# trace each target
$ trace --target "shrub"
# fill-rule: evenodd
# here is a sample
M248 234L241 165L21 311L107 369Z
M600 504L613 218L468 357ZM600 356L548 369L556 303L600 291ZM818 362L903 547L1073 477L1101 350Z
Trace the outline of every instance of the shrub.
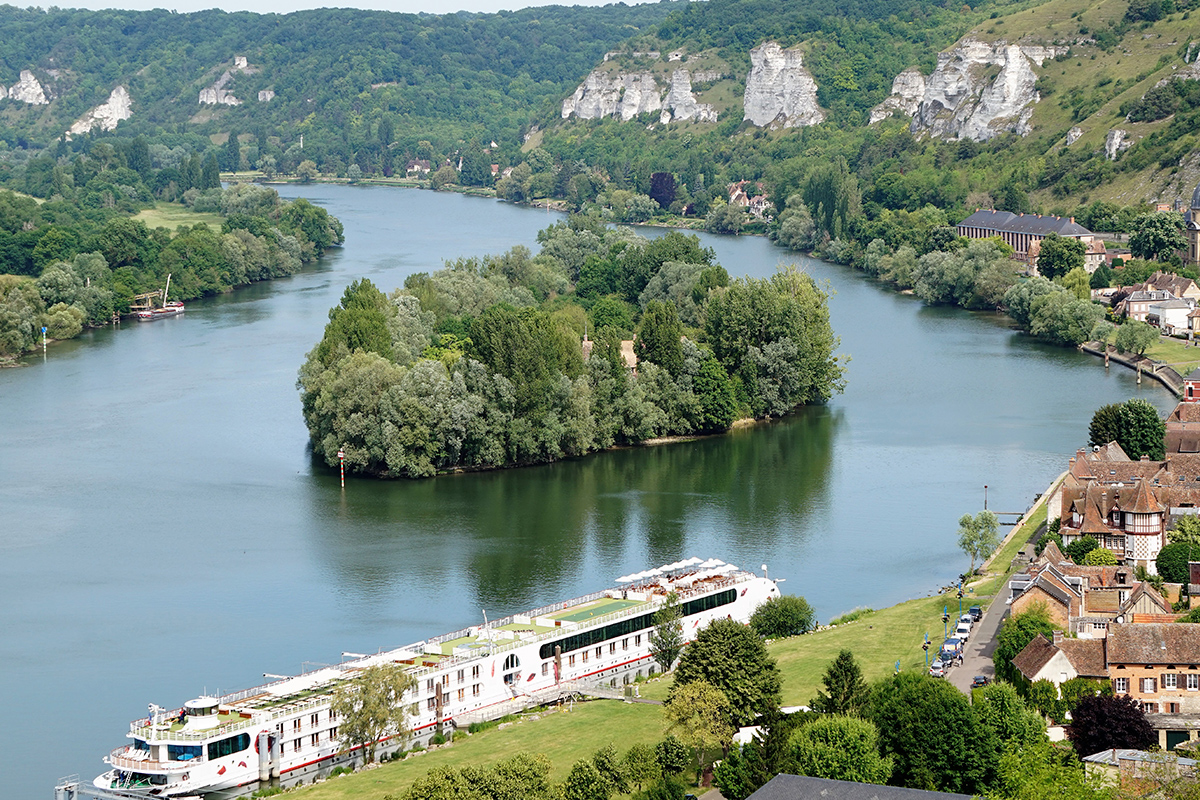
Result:
M814 611L803 597L789 595L771 599L757 607L750 620L750 625L762 638L782 638L804 634L814 628L817 623Z
M868 607L860 607L852 610L830 621L830 625L834 626L844 624L858 620L874 612L874 610Z

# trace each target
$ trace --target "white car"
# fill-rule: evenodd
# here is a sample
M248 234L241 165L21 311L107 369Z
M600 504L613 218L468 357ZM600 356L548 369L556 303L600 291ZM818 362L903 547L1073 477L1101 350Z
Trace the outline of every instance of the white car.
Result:
M970 624L960 622L954 632L954 636L964 642L968 640L971 630Z
M942 660L938 659L931 664L929 670L929 674L933 677L945 677L946 665Z

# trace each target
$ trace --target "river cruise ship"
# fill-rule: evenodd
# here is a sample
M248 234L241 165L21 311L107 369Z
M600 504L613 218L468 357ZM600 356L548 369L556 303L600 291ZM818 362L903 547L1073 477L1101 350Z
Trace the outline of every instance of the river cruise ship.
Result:
M386 755L413 741L425 743L439 732L449 738L454 729L567 697L584 687L615 686L655 670L649 642L654 616L671 591L678 596L684 639L690 641L707 623L722 617L746 623L758 605L780 594L774 580L713 559L693 558L617 579L617 587L378 653L220 697L199 697L170 712L153 704L147 716L133 721L126 736L132 741L104 758L110 769L94 779L96 789L168 797L236 797L270 785L292 786L322 777L338 766L351 765L360 754L341 739L331 700L336 687L371 665L403 664L416 682L404 699L409 708L407 741L395 736L381 741L378 752Z

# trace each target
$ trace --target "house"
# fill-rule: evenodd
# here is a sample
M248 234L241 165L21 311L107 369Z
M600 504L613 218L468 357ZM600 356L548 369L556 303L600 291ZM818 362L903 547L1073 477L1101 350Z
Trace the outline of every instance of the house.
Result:
M907 788L784 774L779 774L749 796L748 800L971 800L968 795Z
M1185 379L1184 400L1176 406L1166 420L1165 449L1167 453L1200 453L1200 369L1192 371Z
M1028 681L1048 680L1058 688L1067 681L1078 677L1105 680L1108 676L1104 653L1105 643L1104 639L1065 639L1061 631L1055 631L1053 641L1040 634L1013 659L1012 664Z
M1029 680L1044 678L1057 685L1078 675L1108 679L1115 695L1131 697L1142 705L1148 720L1159 734L1159 744L1164 749L1172 749L1183 742L1196 740L1200 734L1200 625L1171 622L1140 622L1125 620L1112 625L1105 639L1072 640L1057 634L1052 641L1043 636L1036 637L1011 663Z
M423 159L410 159L406 165L406 175L411 178L422 178L427 176L431 170L432 166L430 161Z
M1168 291L1162 290L1137 290L1129 293L1123 298L1118 300L1120 293L1113 295L1114 307L1114 314L1138 321L1146 321L1152 304L1178 299Z
M1177 298L1172 298L1151 303L1148 307L1146 321L1150 324L1158 327L1163 334L1170 336L1178 332L1183 332L1189 329L1188 316L1195 306L1194 302Z
M740 181L729 185L729 205L743 206L751 215L761 219L767 217L774 206L768 198L761 183L750 186L749 181ZM752 189L758 192L753 195L749 194Z
M1011 212L985 209L979 209L957 225L958 236L973 239L984 239L997 236L1014 248L1016 259L1030 265L1036 273L1036 261L1041 241L1052 232L1060 236L1078 239L1089 247L1097 237L1090 231L1077 224L1073 218L1032 214L1015 214ZM1090 274L1104 261L1102 242L1100 247L1091 247L1090 259L1085 254L1085 266Z

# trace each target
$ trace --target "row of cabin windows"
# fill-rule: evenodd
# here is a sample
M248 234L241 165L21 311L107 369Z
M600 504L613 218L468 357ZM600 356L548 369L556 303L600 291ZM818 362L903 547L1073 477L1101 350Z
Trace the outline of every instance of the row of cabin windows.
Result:
M439 678L435 677L427 679L426 684L426 691L430 693L435 693L436 689L436 684L439 680ZM466 668L457 670L457 683L461 684L465 683L466 677ZM480 665L471 666L471 675L472 679L478 679L480 675ZM450 684L450 673L440 676L442 686L448 688Z
M326 737L327 741L333 741L337 739L338 733L338 729L336 726L328 730ZM292 744L293 752L299 752L303 746L303 737L293 739ZM312 747L318 746L321 740L321 734L318 732L310 735L309 740ZM281 743L281 754L285 752L287 747L286 743Z
M542 645L539 652L541 659L546 660L554 657L557 646L563 655L573 651L585 649L610 640L634 634L653 627L655 612L616 622ZM689 601L680 605L680 610L683 617L689 616L734 602L738 595L736 588L724 591Z
M574 667L576 664L576 654L571 654L567 656L568 667ZM547 661L542 663L542 675L548 675L551 662ZM595 648L594 654L597 659L603 658L603 646ZM583 663L589 663L590 651L585 651L580 654ZM629 650L629 638L624 638L621 643L622 651ZM635 647L640 646L642 637L641 634L633 637ZM615 654L617 645L613 642L609 644L609 654Z
M317 727L319 723L320 712L314 712L309 716L310 727ZM303 717L298 717L293 720L293 730L298 731L302 729L303 725ZM331 708L327 713L327 721L331 722L337 719L337 712Z
M436 710L437 701L436 697L427 698L427 710L432 711ZM466 698L466 688L456 690L456 701L463 702ZM477 697L481 695L482 685L477 683L472 686L472 696ZM443 704L448 705L451 700L450 693L443 694Z

